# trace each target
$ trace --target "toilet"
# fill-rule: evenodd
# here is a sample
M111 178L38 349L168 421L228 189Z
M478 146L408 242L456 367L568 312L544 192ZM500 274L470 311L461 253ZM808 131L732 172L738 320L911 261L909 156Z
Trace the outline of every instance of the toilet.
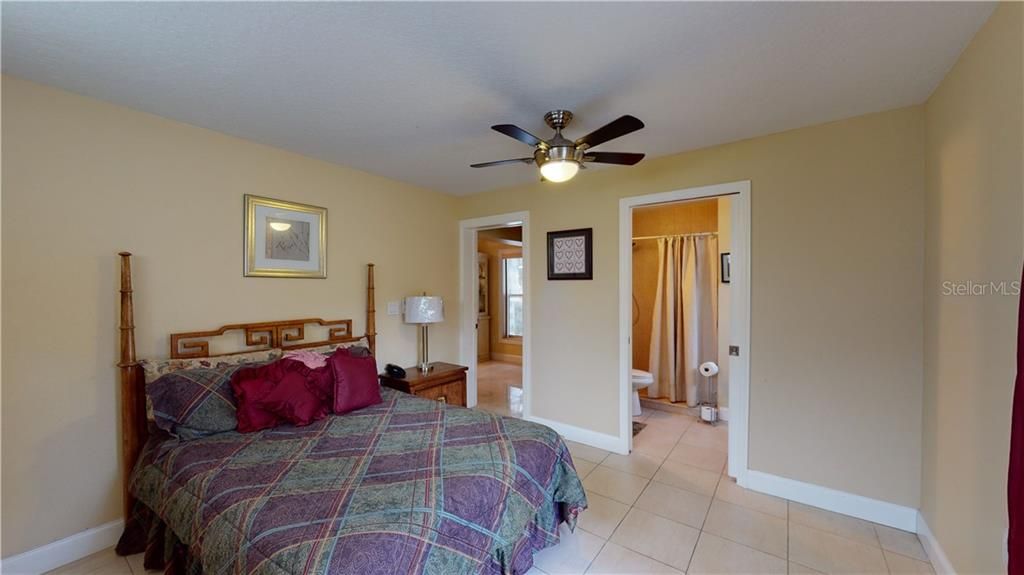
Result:
M653 375L648 372L636 369L631 369L632 395L632 416L636 417L642 414L638 391L651 385L654 381Z

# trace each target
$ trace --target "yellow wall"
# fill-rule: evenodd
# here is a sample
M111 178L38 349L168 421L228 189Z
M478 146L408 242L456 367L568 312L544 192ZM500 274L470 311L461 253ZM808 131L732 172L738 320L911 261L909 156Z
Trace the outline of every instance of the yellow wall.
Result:
M633 167L587 171L566 184L536 184L473 195L459 202L460 217L467 218L525 210L530 211L532 245L540 257L532 258L530 293L532 410L535 415L614 436L618 425L618 198L738 180L752 181L752 334L750 406L750 467L758 470L914 507L919 502L921 433L924 119L923 108L916 106L650 160ZM590 281L547 281L544 237L548 231L592 227L594 235L594 278Z
M478 243L478 251L488 255L488 294L490 307L489 312L490 319L489 328L490 351L492 355L522 357L522 344L503 340L502 309L502 281L501 258L503 254L509 257L520 257L522 248L481 237Z
M117 344L117 250L135 252L137 345L141 356L167 356L167 333L214 327L223 323L304 317L353 318L360 334L364 328L365 262L377 263L379 362L415 363L416 330L385 314L385 302L424 291L457 302L457 233L455 198L5 76L3 80L3 221L2 238L3 306L2 500L3 556L9 556L119 518ZM242 197L248 193L312 204L328 208L328 280L242 278ZM432 356L456 361L457 305L449 305L447 322L431 331Z
M633 368L649 371L650 340L654 303L656 298L658 271L658 248L656 240L639 240L633 248L633 293L635 310L632 346ZM718 227L717 200L702 200L635 208L633 212L633 237L641 237L707 232L716 232ZM646 395L647 389L641 391L641 395Z
M1024 11L1020 4L1003 4L994 13L926 104L926 225L923 471L922 514L959 573L1005 573L1002 553L1006 521L1006 473L1009 447L1012 389L1015 376L1017 296L943 296L943 282L1019 281L1024 250L1024 131L1024 93L1024 39Z

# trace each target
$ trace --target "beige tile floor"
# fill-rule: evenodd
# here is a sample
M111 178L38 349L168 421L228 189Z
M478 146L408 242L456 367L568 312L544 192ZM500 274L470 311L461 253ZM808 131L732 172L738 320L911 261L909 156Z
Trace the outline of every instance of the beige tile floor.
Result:
M569 441L568 445L588 496L589 508L582 513L575 534L563 528L561 544L535 555L535 566L527 575L598 574L803 574L826 573L849 574L930 574L934 572L916 535L747 490L726 476L727 427L711 427L685 415L648 410L636 420L648 424L634 439L634 452L627 457ZM490 362L481 364L480 408L508 415L516 413L519 365ZM141 575L142 555L121 558L108 549L52 572L64 575Z
M712 427L688 415L649 410L636 420L648 424L634 439L634 452L626 457L569 441L569 448L588 495L589 509L583 512L575 534L563 527L563 542L536 555L531 575L592 574L785 574L789 573L896 574L926 574L934 572L916 535L741 488L725 474L728 430L724 424Z
M139 575L147 573L143 567L143 554L126 557L117 556L112 547L84 558L49 572L47 575ZM156 570L148 573L158 573Z
M477 408L490 412L513 417L522 417L522 374L521 365L517 364L493 361L479 363L477 371L478 402Z

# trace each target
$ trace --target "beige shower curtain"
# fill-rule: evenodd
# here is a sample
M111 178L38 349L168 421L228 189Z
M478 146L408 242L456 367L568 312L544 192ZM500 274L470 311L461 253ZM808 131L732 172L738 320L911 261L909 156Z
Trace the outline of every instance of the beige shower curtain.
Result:
M717 313L718 249L717 235L688 235L658 238L659 262L658 283L653 313L649 365L655 381L648 391L650 397L666 397L675 402L686 401L689 406L696 406L700 401L708 399L698 395L700 377L698 366L705 361L717 361Z

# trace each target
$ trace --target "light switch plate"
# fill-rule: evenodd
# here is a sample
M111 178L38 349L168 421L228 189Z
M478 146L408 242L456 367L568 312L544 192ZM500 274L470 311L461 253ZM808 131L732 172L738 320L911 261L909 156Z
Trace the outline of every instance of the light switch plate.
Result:
M392 316L400 315L401 301L392 301L387 303L387 315Z

